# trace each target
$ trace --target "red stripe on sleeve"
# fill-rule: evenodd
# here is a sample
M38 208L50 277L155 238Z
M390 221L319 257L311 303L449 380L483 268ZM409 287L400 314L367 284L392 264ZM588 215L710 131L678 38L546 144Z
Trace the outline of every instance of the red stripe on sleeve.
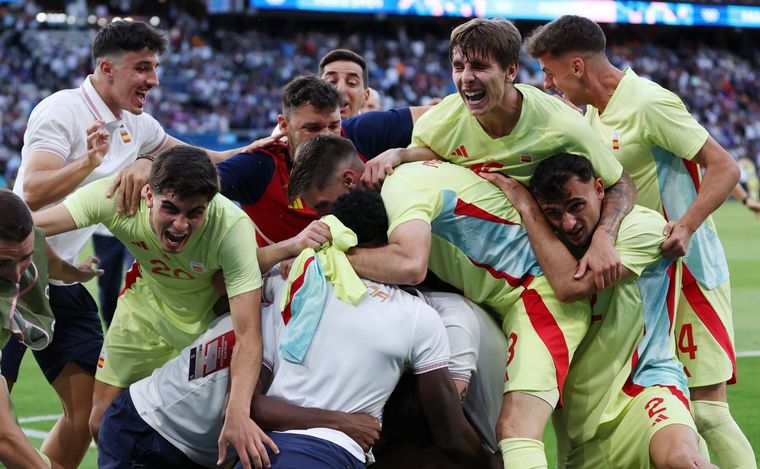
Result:
M307 271L310 264L314 261L315 257L311 256L305 263L301 275L293 281L290 287L288 300L287 304L285 308L282 312L282 317L285 325L287 325L292 316L291 305L296 292L300 289L304 282Z

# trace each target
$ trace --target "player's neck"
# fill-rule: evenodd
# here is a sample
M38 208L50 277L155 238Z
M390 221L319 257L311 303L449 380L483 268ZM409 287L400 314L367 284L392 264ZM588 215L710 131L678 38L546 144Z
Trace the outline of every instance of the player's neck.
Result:
M624 74L621 70L607 62L607 63L592 75L593 79L590 84L592 100L591 105L597 109L601 115L606 108L619 84L624 76Z
M120 118L122 110L121 109L109 92L109 86L105 81L104 77L98 75L98 73L94 73L90 78L92 86L116 118Z
M496 139L509 135L516 125L520 118L523 98L522 94L513 86L510 86L506 89L504 97L499 105L491 111L476 118L483 129L491 138Z

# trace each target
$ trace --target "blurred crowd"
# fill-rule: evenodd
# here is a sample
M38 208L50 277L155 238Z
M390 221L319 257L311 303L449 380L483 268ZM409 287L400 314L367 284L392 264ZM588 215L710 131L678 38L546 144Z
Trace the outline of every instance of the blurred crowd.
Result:
M448 41L446 28L425 28L423 22L379 31L346 28L350 33L304 28L259 28L243 31L214 28L190 18L179 17L168 32L172 48L161 57L160 87L149 92L147 110L175 135L222 133L245 129L248 135L262 135L269 132L276 122L282 85L295 75L316 72L319 58L332 48L348 48L363 54L370 70L369 85L380 92L383 108L422 104L454 92L447 53ZM612 62L619 67L628 66L679 94L694 115L736 159L746 158L757 167L760 160L760 53L747 38L747 44L733 44L730 49L703 42L689 41L652 43L625 39L621 44L611 43ZM8 17L0 31L0 76L4 77L0 100L0 177L12 178L18 166L24 131L29 114L37 102L57 90L77 87L92 68L89 46L95 33L93 29L40 29L31 22L9 22ZM541 86L542 75L536 62L524 55L518 81ZM612 31L607 34L613 41L616 33Z

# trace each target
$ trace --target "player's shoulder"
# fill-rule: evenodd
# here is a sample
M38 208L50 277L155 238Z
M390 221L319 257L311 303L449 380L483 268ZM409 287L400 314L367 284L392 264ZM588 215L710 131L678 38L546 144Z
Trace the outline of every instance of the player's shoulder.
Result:
M657 236L661 235L667 222L659 212L640 205L636 204L631 210L623 219L619 230L620 238L642 235L646 233L650 233Z
M418 118L415 124L415 129L422 128L439 129L448 132L447 125L455 124L464 118L470 118L471 116L458 93L454 93L445 97L437 104L433 106Z
M67 118L75 116L78 112L81 106L86 106L83 95L79 89L66 89L58 91L43 99L35 106L30 115L30 121L37 119Z
M626 106L643 111L659 103L682 103L681 99L676 94L650 79L635 73L632 69L629 68L624 71L624 76L619 86L623 86L626 93Z

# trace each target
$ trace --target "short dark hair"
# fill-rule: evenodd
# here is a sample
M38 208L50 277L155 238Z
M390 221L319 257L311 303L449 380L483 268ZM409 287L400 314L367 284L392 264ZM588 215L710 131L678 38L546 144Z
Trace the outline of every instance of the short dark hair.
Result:
M333 62L340 61L347 61L356 63L361 67L362 71L363 87L368 89L368 79L369 81L368 71L365 59L362 56L355 52L347 49L334 49L325 54L320 61L318 70L320 78L324 76L324 70L325 66Z
M172 194L181 199L187 199L203 194L209 202L219 191L218 173L215 166L211 161L207 153L202 149L184 145L177 145L166 150L157 156L150 173L149 184L153 192L157 194Z
M559 153L541 162L536 169L529 185L529 189L536 199L550 203L561 203L569 196L564 188L566 183L575 175L584 183L589 182L594 176L593 168L589 160L582 156L565 153Z
M166 49L169 43L164 33L146 23L139 21L116 21L110 23L97 33L92 46L92 55L95 62L106 55L119 54L128 51L139 51L146 48L161 55Z
M313 75L304 75L296 77L286 84L283 90L282 97L283 113L286 117L294 110L306 104L310 104L320 111L337 109L341 103L341 98L340 94L334 86L328 82Z
M534 30L525 42L526 51L533 57L537 58L547 54L557 57L569 52L604 53L606 45L606 37L601 27L592 20L580 16L570 15L565 15Z
M4 189L0 189L0 228L0 240L10 242L21 242L27 239L34 228L31 212L27 206L21 198L10 190Z
M388 219L385 207L380 193L366 189L353 189L335 200L331 205L331 213L356 234L360 246L378 246L387 244Z
M461 52L467 60L482 59L494 59L505 71L509 66L519 63L519 56L522 39L519 32L512 22L504 19L496 19L476 18L456 27L451 33L449 49L449 59L451 60L455 51Z
M360 161L358 154L352 142L342 137L334 135L320 135L300 145L296 152L288 184L288 195L291 201L295 199L312 187L316 187L320 190L325 188L330 182L340 164L349 159L355 159Z

